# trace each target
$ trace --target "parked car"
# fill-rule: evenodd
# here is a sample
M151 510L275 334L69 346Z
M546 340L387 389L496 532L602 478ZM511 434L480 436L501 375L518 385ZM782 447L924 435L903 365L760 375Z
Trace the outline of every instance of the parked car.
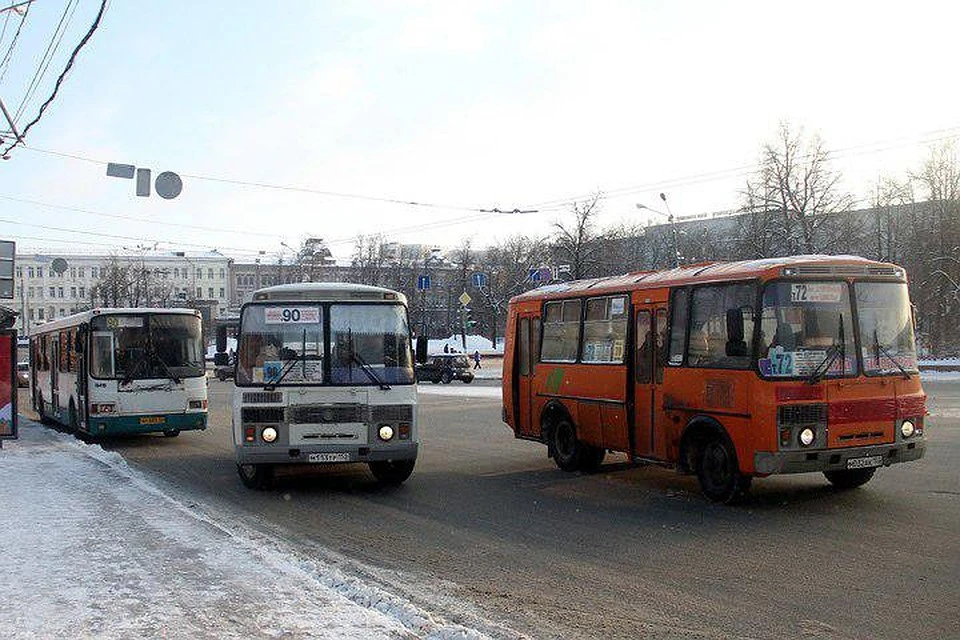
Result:
M466 356L461 354L442 354L428 357L426 362L417 366L418 380L423 381L430 381L436 384L441 382L447 384L456 379L468 384L473 381L474 376L470 369L470 363Z
M29 387L30 383L30 367L29 362L19 362L17 365L17 383L18 387Z
M225 381L229 379L234 379L235 375L235 369L233 363L228 365L221 365L216 367L214 372L216 377L221 381Z

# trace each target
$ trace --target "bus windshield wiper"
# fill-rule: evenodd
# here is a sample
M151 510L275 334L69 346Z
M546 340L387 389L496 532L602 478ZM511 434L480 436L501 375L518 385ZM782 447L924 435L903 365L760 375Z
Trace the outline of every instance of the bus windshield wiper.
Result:
M264 388L265 391L274 391L277 385L285 378L298 362L305 362L305 338L306 328L303 331L301 352L287 364L277 377L268 382L265 381Z
M160 363L166 372L168 377L178 384L182 381L180 378L174 374L171 368L165 360L159 356L159 355L152 346L148 348L147 354Z
M839 317L839 324L838 335L834 342L828 349L823 359L814 369L807 380L808 384L815 384L824 378L838 357L842 357L841 364L841 376L845 376L845 338L842 312Z
M893 362L903 375L905 379L909 380L910 376L908 372L900 363L897 359L895 359L888 349L881 344L878 338L878 333L875 327L874 334L875 360L877 369L882 370L880 366L880 355L883 355Z
M348 345L351 361L356 362L371 381L375 383L381 390L389 390L392 388L382 380L370 364L356 352L352 336L352 329L348 328Z

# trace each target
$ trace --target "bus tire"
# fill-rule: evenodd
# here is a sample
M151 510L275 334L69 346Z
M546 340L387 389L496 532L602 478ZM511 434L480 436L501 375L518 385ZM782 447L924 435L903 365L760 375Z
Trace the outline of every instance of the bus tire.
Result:
M550 430L550 450L557 466L562 470L569 472L580 470L589 470L591 463L600 464L596 459L596 449L585 444L578 440L575 426L569 418L564 416L557 420Z
M174 429L172 430L168 430L163 432L163 435L168 438L172 438L176 437L180 435L180 430L178 429Z
M371 471L378 482L383 485L398 486L402 484L412 474L416 460L400 460L398 461L372 461L368 463Z
M742 498L749 489L751 478L740 473L735 450L732 444L724 434L714 433L702 440L697 450L696 463L696 471L701 489L705 496L712 501L725 504L731 504Z
M444 384L448 384L452 381L453 377L451 372L449 371L443 371L442 375L441 376L441 382Z
M220 382L225 382L226 380L226 375L222 372L217 372L217 377Z
M263 490L269 487L272 482L274 474L274 470L271 465L263 464L237 464L238 474L244 486L250 489Z
M862 469L853 469L829 471L824 471L825 478L837 489L842 490L857 488L868 482L875 474L876 468L866 468Z
M435 377L431 379L431 382L434 384L439 384L440 380L439 378Z
M580 444L585 449L581 458L580 470L587 473L594 473L599 470L606 455L606 449Z

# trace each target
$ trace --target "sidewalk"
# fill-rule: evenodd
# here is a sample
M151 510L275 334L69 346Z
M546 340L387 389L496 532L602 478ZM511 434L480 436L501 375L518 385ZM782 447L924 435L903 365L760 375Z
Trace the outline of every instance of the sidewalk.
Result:
M256 533L237 522L219 522L203 514L200 509L129 468L121 456L21 418L20 441L5 441L0 454L0 588L5 601L0 609L0 638L140 638L144 637L237 638L270 637L295 638L480 638L482 634L437 619L382 589L346 575L322 561L302 556L282 540Z

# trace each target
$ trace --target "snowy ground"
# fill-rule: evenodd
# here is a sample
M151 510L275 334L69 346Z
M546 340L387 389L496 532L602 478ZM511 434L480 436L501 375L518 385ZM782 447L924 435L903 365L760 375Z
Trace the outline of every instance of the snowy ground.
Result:
M465 385L462 383L455 381L447 385L440 385L429 383L420 383L418 386L418 392L425 395L448 396L479 398L490 398L501 399L502 391L500 386L493 386Z
M23 420L20 441L6 442L0 453L0 591L6 600L0 610L0 638L138 638L142 637L243 638L483 638L478 632L444 622L404 600L314 558L304 557L281 540L243 527L242 523L213 519L189 501L160 488L129 467L120 456Z

